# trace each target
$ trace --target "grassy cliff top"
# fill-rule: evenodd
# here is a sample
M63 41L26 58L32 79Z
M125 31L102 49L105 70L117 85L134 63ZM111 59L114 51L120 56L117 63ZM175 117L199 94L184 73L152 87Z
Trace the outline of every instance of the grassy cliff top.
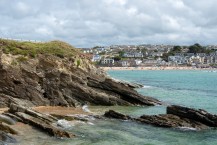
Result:
M71 57L79 54L80 52L72 46L67 43L60 41L54 41L41 43L31 42L22 42L11 40L0 39L0 50L7 54L18 55L22 55L32 57L34 58L35 57L39 54L46 54L55 55L61 58L67 57Z

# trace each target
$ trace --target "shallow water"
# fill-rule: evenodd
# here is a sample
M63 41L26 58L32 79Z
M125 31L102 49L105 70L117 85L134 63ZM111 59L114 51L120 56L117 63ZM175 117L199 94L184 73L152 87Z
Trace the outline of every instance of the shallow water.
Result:
M20 144L37 145L46 145L50 144L57 145L63 144L64 145L112 145L119 144L130 145L134 144L143 145L217 145L217 130L194 131L182 129L168 129L155 127L129 121L112 120L108 119L104 120L90 119L89 123L79 123L67 129L78 135L77 138L70 140L64 140L52 138L43 133L35 131L30 131L28 136L22 135L19 140ZM178 104L190 107L201 108L217 114L217 73L202 71L108 71L109 75L118 79L140 83L146 87L137 90L142 94L155 97L170 104ZM90 111L99 114L103 114L105 110L113 109L123 113L132 115L133 116L139 116L143 114L158 114L165 113L167 109L163 106L147 107L121 107L115 106L111 107L99 106L89 106Z

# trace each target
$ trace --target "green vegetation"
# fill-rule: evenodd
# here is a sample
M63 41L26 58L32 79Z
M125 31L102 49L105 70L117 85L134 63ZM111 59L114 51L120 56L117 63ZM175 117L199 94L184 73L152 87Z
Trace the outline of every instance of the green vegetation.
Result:
M79 53L80 52L70 45L64 42L58 41L54 41L42 43L26 42L19 42L17 41L0 39L0 51L1 49L4 53L9 54L9 53L13 55L21 55L30 57L34 58L39 54L46 54L55 55L61 58L67 57L71 57Z
M18 65L18 61L17 63L14 59L11 63L11 65L15 66Z
M174 46L172 50L173 52L180 53L182 49L182 47L180 46Z
M114 59L114 61L119 61L123 58L119 56L115 56Z
M205 48L200 45L201 44L195 43L197 44L192 45L189 47L189 51L187 52L192 53L205 53Z
M78 68L81 64L81 60L79 58L77 61L77 66Z
M145 49L144 47L141 51L142 53L146 53L147 51L146 47Z
M24 62L28 60L27 58L23 56L19 56L17 59L18 62Z
M163 60L168 61L168 57L171 56L175 55L175 53L181 53L182 51L182 47L180 46L174 46L173 49L171 49L168 53L164 53L162 57Z
M193 45L192 44L189 48L189 51L187 52L192 53L204 53L208 54L213 52L216 50L211 50L207 49L199 44L197 43Z
M125 52L124 51L120 51L118 52L120 57L124 57L123 56Z

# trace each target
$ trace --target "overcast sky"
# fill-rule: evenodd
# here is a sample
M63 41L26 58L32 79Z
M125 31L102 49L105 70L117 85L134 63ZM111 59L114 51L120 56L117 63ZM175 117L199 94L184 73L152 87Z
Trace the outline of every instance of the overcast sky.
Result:
M127 44L175 44L186 45L193 44L197 42L204 45L209 44L217 44L217 0L0 0L0 37L6 37L22 39L26 39L46 41L53 40L61 40L66 41L77 47L90 47L98 45Z

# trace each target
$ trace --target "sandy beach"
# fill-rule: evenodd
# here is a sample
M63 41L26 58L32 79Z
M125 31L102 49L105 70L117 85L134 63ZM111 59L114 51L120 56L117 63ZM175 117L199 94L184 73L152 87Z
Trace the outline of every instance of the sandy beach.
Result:
M217 70L216 68L203 68L187 67L99 67L105 71L112 70Z

